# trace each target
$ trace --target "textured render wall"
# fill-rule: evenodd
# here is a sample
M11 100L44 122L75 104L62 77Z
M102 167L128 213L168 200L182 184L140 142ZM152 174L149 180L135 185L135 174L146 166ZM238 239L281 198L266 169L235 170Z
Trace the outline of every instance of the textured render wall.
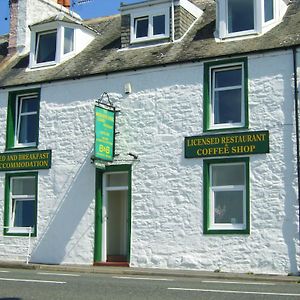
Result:
M89 160L93 145L93 100L105 91L109 92L113 102L121 111L117 120L117 146L118 160L131 158L126 155L129 151L140 156L133 164L132 191L132 214L131 267L171 268L268 273L283 273L296 272L299 259L295 150L295 143L291 52L287 51L270 55L252 56L249 60L249 109L251 130L269 130L271 154L250 156L251 235L203 235L202 159L184 159L184 136L202 134L203 80L203 65L199 63L129 73L42 86L40 128L40 149L53 149L53 163L51 169L39 173L38 236L33 242L33 262L92 264L93 260L94 228L94 192L95 188L94 167ZM0 114L1 128L0 141L4 148L7 92L0 91ZM129 95L123 94L125 82L132 83L133 93ZM0 200L3 205L3 186L4 174L0 174ZM3 210L0 210L0 221L3 225Z

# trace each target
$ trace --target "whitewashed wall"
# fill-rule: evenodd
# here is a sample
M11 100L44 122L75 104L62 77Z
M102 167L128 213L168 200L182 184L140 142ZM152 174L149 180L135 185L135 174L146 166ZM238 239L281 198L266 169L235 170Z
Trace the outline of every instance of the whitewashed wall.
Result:
M127 153L131 152L138 155L139 160L133 163L132 192L132 216L131 267L171 268L266 273L295 273L299 262L297 185L296 174L292 51L285 51L249 56L249 106L250 130L270 130L270 154L254 155L250 158L251 235L203 235L203 212L202 159L184 159L184 137L203 134L203 64L199 63L124 73L66 82L41 85L40 140L39 149L53 149L52 169L39 172L38 229L38 237L34 239L32 262L61 263L92 264L94 241L95 171L90 159L93 148L93 100L105 91L109 93L113 102L121 111L117 120L117 153L121 155L117 159L128 158ZM4 152L7 96L7 91L0 91L0 111L1 133L0 137L1 151ZM134 92L128 95L124 94L124 85L127 81L131 83ZM0 201L3 205L3 190L4 174L0 174ZM0 221L3 225L3 208L0 212Z

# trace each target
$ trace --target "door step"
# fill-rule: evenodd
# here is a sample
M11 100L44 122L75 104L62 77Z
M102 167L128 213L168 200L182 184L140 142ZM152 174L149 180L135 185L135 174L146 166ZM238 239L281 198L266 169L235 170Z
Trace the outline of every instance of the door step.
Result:
M123 267L129 267L129 263L127 262L122 261L124 262L119 261L121 262L96 262L95 261L94 266L108 266Z

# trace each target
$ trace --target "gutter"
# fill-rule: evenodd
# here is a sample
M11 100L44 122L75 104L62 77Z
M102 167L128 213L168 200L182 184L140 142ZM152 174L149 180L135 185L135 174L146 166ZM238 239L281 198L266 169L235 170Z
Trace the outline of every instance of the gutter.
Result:
M299 229L299 235L300 233L300 155L299 134L299 105L298 88L297 59L297 48L293 46L293 61L294 81L294 94L295 100L294 104L295 110L295 117L296 137L296 142L297 162L297 171L298 191L298 201L299 225L298 223Z

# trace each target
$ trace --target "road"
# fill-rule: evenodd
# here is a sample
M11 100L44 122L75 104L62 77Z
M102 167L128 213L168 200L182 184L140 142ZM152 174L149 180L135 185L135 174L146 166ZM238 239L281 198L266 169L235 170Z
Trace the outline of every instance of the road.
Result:
M84 273L78 273L46 272L34 270L0 269L0 300L30 300L34 299L47 300L72 299L89 300L98 299L136 300L153 299L179 300L186 299L191 300L195 299L212 300L246 300L250 299L277 300L291 300L300 299L300 284L294 283L249 281L215 280L209 279L148 276L147 277Z

